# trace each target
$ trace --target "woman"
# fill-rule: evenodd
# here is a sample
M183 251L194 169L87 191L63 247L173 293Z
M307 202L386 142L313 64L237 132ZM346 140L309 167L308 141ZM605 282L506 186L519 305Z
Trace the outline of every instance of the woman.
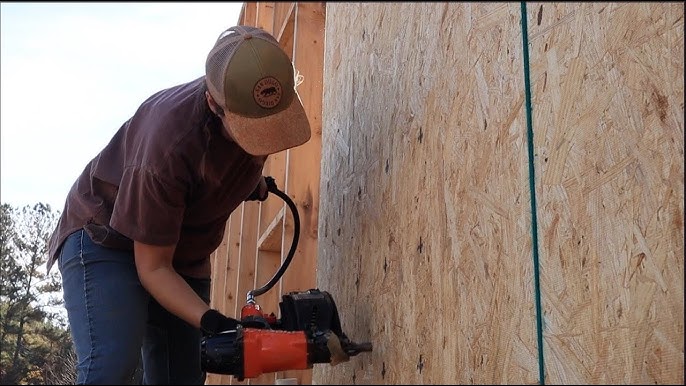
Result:
M207 57L205 75L190 82L159 91L143 102L133 116L125 122L106 146L85 168L69 192L61 218L50 240L48 270L57 262L62 278L65 303L77 356L77 384L124 384L130 382L142 353L144 384L203 384L206 378L200 367L200 340L203 334L236 328L237 321L210 308L210 255L221 242L228 217L241 202L252 199L265 200L267 193L262 171L267 155L303 144L310 139L310 125L295 90L293 65L273 36L258 28L237 25L222 33Z

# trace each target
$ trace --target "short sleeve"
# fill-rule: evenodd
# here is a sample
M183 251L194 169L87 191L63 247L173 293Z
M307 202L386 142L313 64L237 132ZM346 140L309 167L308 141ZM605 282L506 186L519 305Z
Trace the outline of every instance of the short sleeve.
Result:
M127 167L123 173L111 216L110 225L116 231L131 239L142 243L161 246L166 245L172 245L178 242L185 209L186 190L182 183L167 180L147 169L139 167Z

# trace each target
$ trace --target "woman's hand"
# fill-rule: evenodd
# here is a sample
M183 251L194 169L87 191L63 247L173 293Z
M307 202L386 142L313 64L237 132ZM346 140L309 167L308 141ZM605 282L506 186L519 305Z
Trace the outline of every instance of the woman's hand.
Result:
M244 201L265 201L268 196L268 189L266 181L264 176L262 176L259 181L255 189Z

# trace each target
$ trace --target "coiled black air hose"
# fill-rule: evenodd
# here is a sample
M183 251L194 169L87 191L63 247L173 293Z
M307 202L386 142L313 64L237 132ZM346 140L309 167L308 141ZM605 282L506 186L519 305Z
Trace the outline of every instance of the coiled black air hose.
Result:
M294 229L293 238L290 249L285 259L273 277L264 285L258 289L254 289L248 292L247 297L248 303L254 303L254 298L263 294L270 290L280 279L288 267L295 253L299 239L300 227L300 221L298 211L295 204L288 195L279 189L276 185L274 178L270 177L265 177L268 191L275 194L285 201L292 213L294 222Z

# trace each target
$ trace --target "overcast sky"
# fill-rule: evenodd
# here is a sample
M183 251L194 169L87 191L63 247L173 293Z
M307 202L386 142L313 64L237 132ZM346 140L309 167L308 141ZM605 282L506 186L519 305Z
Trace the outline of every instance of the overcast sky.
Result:
M61 211L69 188L88 162L105 146L113 134L147 97L158 90L189 81L203 75L206 56L221 31L237 23L243 2L223 3L4 3L0 4L1 49L0 54L0 103L1 165L0 202L17 206L30 205L39 202L50 204L53 209Z

